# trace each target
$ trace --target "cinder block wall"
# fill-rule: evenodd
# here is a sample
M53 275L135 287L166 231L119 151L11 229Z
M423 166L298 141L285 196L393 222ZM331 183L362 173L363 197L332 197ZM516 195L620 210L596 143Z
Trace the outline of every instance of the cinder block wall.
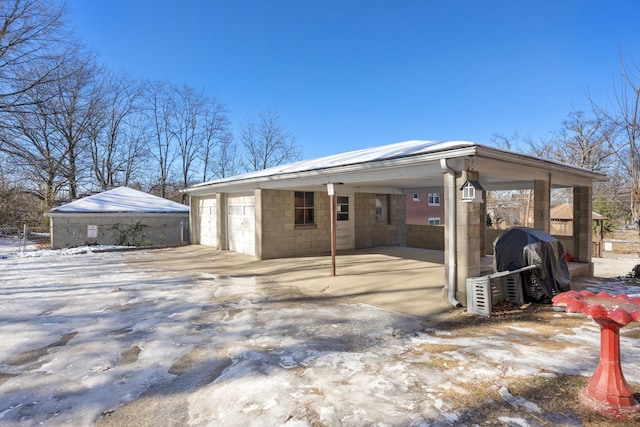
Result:
M276 258L324 253L330 253L330 227L329 196L324 192L314 192L314 215L315 225L296 225L294 215L294 191L282 190L261 190L262 208L262 240L263 244L262 259Z
M189 220L189 214L184 214L179 216L170 214L140 215L106 215L51 217L51 241L53 249L67 248L88 245L111 245L122 244L121 238L126 240L127 245L134 246L159 246L188 244ZM97 225L97 238L88 237L88 225Z
M389 220L387 224L376 223L375 193L355 193L355 214L356 218L355 227L355 245L356 249L386 246L405 246L406 240L406 199L405 195L389 195Z
M445 243L444 226L414 225L406 225L406 231L407 235L406 240L406 246L409 247L438 250L444 251Z

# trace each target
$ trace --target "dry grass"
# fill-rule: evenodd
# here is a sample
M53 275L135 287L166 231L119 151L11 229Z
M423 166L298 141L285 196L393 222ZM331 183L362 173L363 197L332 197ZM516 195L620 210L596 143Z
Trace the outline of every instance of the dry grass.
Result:
M616 231L604 237L604 241L613 241L614 252L622 254L640 254L640 236L637 230L627 230L623 231Z
M613 420L600 415L589 409L578 400L578 392L586 386L587 379L580 376L560 375L554 377L514 378L509 383L507 387L512 396L525 399L536 404L540 410L540 413L528 410L523 406L509 403L501 397L495 385L487 383L479 383L469 384L465 387L468 394L457 394L455 399L460 410L464 412L460 422L469 422L477 420L496 420L479 423L477 425L506 425L499 421L499 417L512 418L521 418L527 420L530 425L544 426L569 425L589 427L615 427L639 425L640 421L636 420Z
M482 381L462 384L463 392L450 392L448 397L454 397L456 408L461 414L459 424L489 426L516 425L500 421L500 417L526 419L529 425L544 426L569 425L573 426L600 427L640 426L640 419L621 421L609 419L594 412L578 400L578 392L586 386L588 377L541 372L539 376L531 378L511 377L501 379L500 387L494 382ZM458 318L439 325L438 329L455 331L457 336L486 334L487 328L494 330L507 330L513 324L531 329L540 339L530 345L542 346L552 352L572 344L553 340L553 336L559 333L568 334L572 329L584 325L585 317L564 315L560 316L549 305L532 305L518 311L509 310L509 314L487 318L462 315ZM524 399L537 405L541 412L530 411L525 406L511 404L500 395L499 390L503 384L515 399ZM458 346L429 344L417 348L414 352L437 353L458 350ZM434 368L451 369L451 361L438 356L428 358L427 364L431 363ZM640 328L628 332L634 335L640 334ZM640 385L631 383L634 390L640 390Z

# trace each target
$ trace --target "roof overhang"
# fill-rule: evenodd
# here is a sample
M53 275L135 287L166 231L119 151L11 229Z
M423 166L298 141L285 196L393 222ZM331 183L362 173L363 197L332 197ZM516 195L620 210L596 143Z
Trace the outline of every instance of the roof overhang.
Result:
M392 194L422 192L431 189L442 189L444 185L443 170L439 160L446 159L448 165L456 171L471 170L479 172L481 185L487 190L524 189L533 188L533 183L538 180L550 181L553 188L584 186L591 186L593 182L607 179L604 175L574 166L496 148L469 143L464 143L457 146L449 144L446 149L382 159L326 167L312 168L290 172L280 171L271 174L266 170L256 174L252 173L210 182L191 187L184 191L193 196L207 195L220 192L240 192L261 189L289 189L320 190L328 183L341 183L344 189L350 188L360 192L382 192Z
M44 217L97 217L95 216L106 217L110 216L114 217L131 216L147 218L152 217L189 217L189 211L179 212L103 212L65 212L49 211L44 213Z

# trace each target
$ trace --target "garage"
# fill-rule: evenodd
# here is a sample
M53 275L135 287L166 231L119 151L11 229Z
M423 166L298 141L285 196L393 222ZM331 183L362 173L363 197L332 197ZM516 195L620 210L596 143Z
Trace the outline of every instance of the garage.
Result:
M198 224L200 232L200 244L204 245L218 247L218 240L216 220L216 215L217 201L215 197L211 198L203 198L199 200L198 209Z
M251 192L246 193L241 193L228 196L227 200L228 226L228 249L234 251L250 255L256 255L255 244L255 195Z
M195 216L198 199L217 197L218 237L221 248L252 255L260 260L330 253L333 248L360 249L406 245L408 230L406 219L406 195L422 191L444 194L446 201L444 230L438 232L444 242L445 284L443 290L453 307L466 300L466 279L483 273L482 258L491 250L485 224L487 207L482 194L486 191L528 190L533 194L532 210L535 228L547 232L550 226L549 211L552 190L563 189L572 193L574 217L573 238L569 241L574 260L585 264L585 269L592 272L591 254L592 246L591 219L593 182L604 180L605 176L578 167L466 141L418 141L414 140L297 162L199 184L186 189ZM472 183L478 184L479 192L472 197L462 190ZM194 229L192 241L200 241ZM304 197L295 196L304 192Z
M68 248L80 246L107 245L150 247L184 245L188 243L190 207L127 187L118 187L67 203L47 211L44 215L50 218L51 244L53 249Z

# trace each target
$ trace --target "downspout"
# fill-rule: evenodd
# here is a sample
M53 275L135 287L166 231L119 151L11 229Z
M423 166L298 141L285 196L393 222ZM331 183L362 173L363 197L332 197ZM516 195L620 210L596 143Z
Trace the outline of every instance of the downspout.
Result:
M448 188L446 205L447 209L447 216L446 223L448 226L448 240L449 244L448 259L448 267L449 271L448 278L448 299L451 305L455 307L461 307L462 305L455 297L457 285L457 254L456 231L456 171L447 164L447 159L441 159L440 162L442 169L448 173Z

